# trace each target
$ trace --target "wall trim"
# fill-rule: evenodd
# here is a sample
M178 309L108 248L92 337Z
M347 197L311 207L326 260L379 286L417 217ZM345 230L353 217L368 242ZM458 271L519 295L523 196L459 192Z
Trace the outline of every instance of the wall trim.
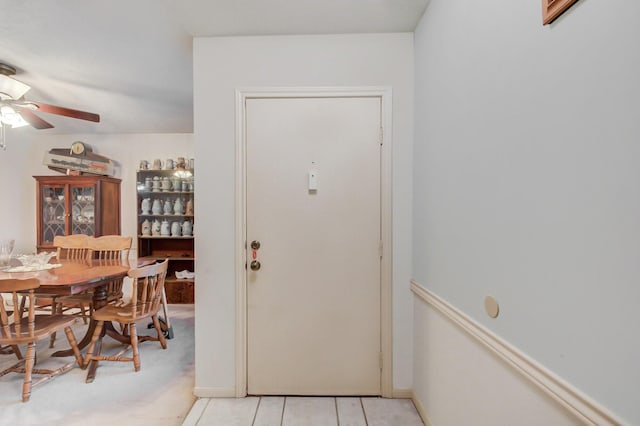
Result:
M235 254L236 310L235 344L236 378L235 397L243 397L247 395L247 310L246 265L246 149L245 104L247 99L254 98L329 97L381 97L381 119L383 126L381 157L381 238L383 242L383 256L381 261L380 316L380 349L383 355L381 378L381 397L391 397L393 390L393 372L392 305L392 258L393 254L392 223L392 91L391 87L348 86L342 87L253 87L237 88L235 94L236 109L235 138L236 147L235 220L235 237L236 241Z
M563 380L489 330L425 288L412 279L411 284L411 290L418 298L430 305L459 327L502 359L520 374L547 394L583 422L587 424L600 425L619 425L624 423L613 414Z
M194 396L201 398L231 398L236 397L236 388L227 388L205 387L194 387Z
M414 397L414 393L413 389L409 388L394 388L392 392L392 393L391 397L395 399L411 399Z

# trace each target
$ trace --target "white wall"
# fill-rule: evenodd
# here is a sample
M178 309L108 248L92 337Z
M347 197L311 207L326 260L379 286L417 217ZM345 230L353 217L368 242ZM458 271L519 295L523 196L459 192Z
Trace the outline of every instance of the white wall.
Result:
M206 219L206 230L200 225L199 237L196 241L198 282L196 289L196 393L200 395L235 395L235 283L234 258L236 242L234 237L235 215L235 89L243 87L276 86L390 86L393 91L393 188L393 250L393 287L394 387L408 389L411 385L411 323L411 297L409 292L410 262L412 121L413 117L413 47L411 34L369 35L292 36L208 38L196 39L194 45L195 122L196 155L200 164L206 161L209 167L198 169L198 205L196 211L200 223Z
M48 135L43 132L27 128L11 129L7 150L0 153L0 177L5 184L3 207L0 210L0 237L16 238L16 252L34 252L36 244L36 216L35 212L36 190L34 175L61 175L42 164L44 155L51 148L68 148L73 141L81 140L91 147L95 153L108 157L117 163L117 173L115 177L122 179L121 188L121 224L122 234L136 236L137 230L136 170L141 159L193 157L193 134L155 134L89 135ZM134 256L137 244L134 238L132 256Z
M524 2L458 0L432 0L415 33L416 122L415 139L413 276L417 281L633 425L640 423L640 342L638 335L640 288L640 101L639 3L622 0L579 2L551 26L541 26L540 1ZM491 371L470 352L439 368L452 373L471 365L488 374L471 384L474 395L481 396L490 389ZM443 343L422 322L416 322L416 332L425 348ZM500 302L500 317L491 320L483 311L483 298L491 293ZM421 373L426 360L416 351L415 388L426 389L430 378ZM519 403L508 387L500 391L506 403ZM450 392L432 383L432 392ZM429 412L433 397L424 401ZM474 405L466 413L472 417Z

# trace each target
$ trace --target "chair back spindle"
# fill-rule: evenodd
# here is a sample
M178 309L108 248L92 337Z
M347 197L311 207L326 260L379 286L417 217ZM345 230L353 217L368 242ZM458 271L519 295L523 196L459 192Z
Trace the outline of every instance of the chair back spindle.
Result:
M133 279L133 283L131 299L131 314L133 318L143 318L153 314L157 313L162 302L162 293L164 289L164 285L167 272L167 268L168 260L164 262L150 265L129 271L128 276Z
M59 235L54 237L53 246L57 248L57 259L80 260L85 260L89 257L90 250L88 246L89 236L82 234L74 234L65 236Z
M92 256L100 260L111 261L116 261L127 260L132 243L132 237L128 236L111 235L88 239L88 247L92 252Z

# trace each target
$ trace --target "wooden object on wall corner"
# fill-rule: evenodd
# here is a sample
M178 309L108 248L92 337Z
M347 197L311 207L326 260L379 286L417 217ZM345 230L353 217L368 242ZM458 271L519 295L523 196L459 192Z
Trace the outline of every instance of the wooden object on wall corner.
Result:
M549 24L552 22L563 13L572 5L578 1L576 0L542 0L542 15L543 25Z

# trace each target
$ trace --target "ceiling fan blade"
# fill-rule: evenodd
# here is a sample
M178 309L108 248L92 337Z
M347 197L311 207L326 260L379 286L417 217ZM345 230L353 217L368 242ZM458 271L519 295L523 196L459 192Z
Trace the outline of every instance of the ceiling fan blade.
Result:
M14 105L13 107L19 112L23 119L33 127L37 129L44 129L53 128L54 126L46 121L39 117L30 110L26 108L21 107Z
M56 106L47 104L40 102L28 101L39 108L37 109L41 112L65 116L94 122L100 122L100 117L98 114L77 110Z

